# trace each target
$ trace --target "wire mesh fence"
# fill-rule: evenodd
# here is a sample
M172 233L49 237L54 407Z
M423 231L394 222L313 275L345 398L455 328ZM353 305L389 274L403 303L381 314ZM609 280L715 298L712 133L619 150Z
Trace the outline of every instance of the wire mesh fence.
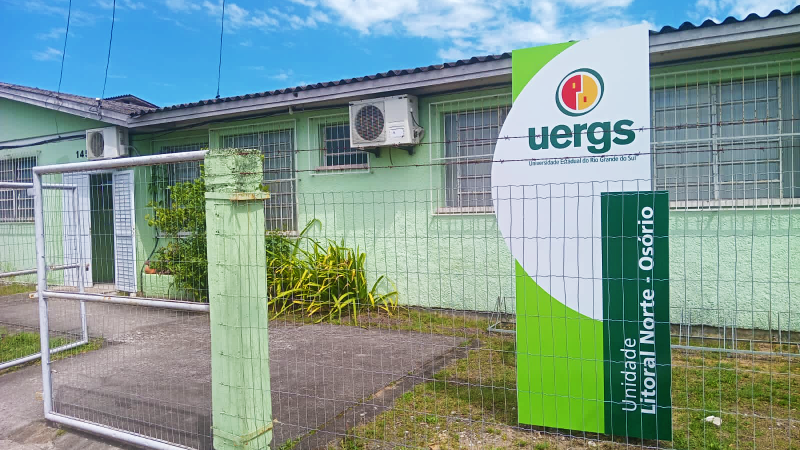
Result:
M44 191L43 220L47 264L78 267L48 272L49 312L49 345L80 341L79 280L87 293L112 299L86 305L87 340L51 366L53 413L178 446L208 449L214 447L217 405L222 400L225 417L242 419L255 432L272 432L272 448L651 448L655 449L800 448L796 394L799 390L798 240L796 164L800 159L798 77L791 63L775 68L769 64L653 75L651 153L620 156L650 159L653 179L507 186L491 178L492 164L541 165L573 163L567 158L494 161L497 139L528 139L532 136L501 136L512 97L502 88L471 97L441 96L421 104L427 139L412 152L401 148L372 153L350 149L347 111L317 111L286 118L217 125L181 138L155 137L151 147L155 153L173 154L217 147L262 155L258 175L271 198L251 208L245 218L209 232L206 199L208 176L198 158L144 165L44 175L43 183L76 185L76 199L60 191ZM666 327L672 355L658 367L668 369L669 416L670 439L626 438L635 422L601 433L588 430L599 418L582 410L587 400L599 409L615 405L599 389L613 390L601 372L624 362L608 354L591 334L572 335L586 320L556 307L568 301L575 311L617 312L601 303L605 284L629 279L600 269L619 265L612 258L587 271L579 254L596 261L609 237L588 226L599 221L610 183L641 198L668 191L666 227L651 239L668 239L668 251L660 256L669 293L669 313L655 325ZM3 261L18 269L34 265L32 224L25 214L28 197L16 191L0 195ZM34 300L2 294L0 319L10 334L37 329ZM214 310L214 293L226 307L241 301L240 309L225 316L175 309L175 305L195 305ZM246 370L214 372L213 358L241 356ZM527 425L534 414L577 422L577 426L552 427ZM23 182L30 164L21 160L13 172ZM231 394L213 398L215 376ZM598 147L607 145L609 129L592 135ZM512 222L505 231L495 215L502 209ZM267 391L272 413L255 407ZM268 319L268 336L257 321L245 326L239 320ZM519 288L528 277L549 296L531 288ZM524 230L523 219L538 224L535 234ZM36 277L14 279L30 289ZM621 215L609 214L605 225L622 221ZM236 346L235 351L213 351L221 344ZM575 347L578 356L561 352L560 346ZM246 387L254 378L265 382L258 389ZM575 378L592 389L573 389ZM519 255L535 264L520 268ZM231 175L253 175L231 166ZM641 316L621 320L645 324ZM535 290L536 309L527 302Z
M208 314L140 306L88 302L86 316L90 334L89 344L75 350L81 352L73 357L56 360L51 363L52 413L188 448L211 449L210 347ZM76 300L59 300L75 306ZM49 310L53 312L53 302L57 299L50 299ZM51 316L51 329L55 326Z
M40 354L37 303L28 296L35 291L36 270L33 247L35 249L32 219L33 213L31 172L34 161L23 157L24 164L13 165L5 160L3 166L15 174L18 181L0 182L4 198L15 199L9 211L2 219L0 245L3 249L3 259L0 271L0 338L2 350L0 358L0 370L9 369L36 360ZM51 332L50 351L54 354L71 351L87 342L83 305L77 304L57 304L54 313L56 327ZM64 271L78 271L78 265L64 256L63 252L54 252L49 268L48 279L56 283L63 283ZM60 184L47 184L44 202L48 204L65 199L72 199L76 193L73 187ZM75 242L65 242L64 247L76 252ZM64 216L71 216L77 212L73 209L64 209ZM62 241L62 235L51 236L51 242ZM65 226L74 228L74 224Z
M493 215L469 209L459 213L446 209L451 195L444 189L389 190L294 193L296 230L247 230L264 237L266 306L269 310L269 364L275 447L320 448L470 447L537 446L594 446L648 448L713 448L717 445L763 448L794 448L797 444L796 413L792 405L798 381L794 360L800 347L792 294L795 283L793 209L782 206L670 210L669 228L672 441L647 441L520 424L518 374L520 357L552 357L546 351L519 351L518 323L531 318L552 322L575 320L555 313L517 311L515 261ZM212 448L211 338L208 314L129 304L87 304L88 343L52 363L53 413L191 448ZM77 233L65 217L65 193L48 193L42 206L48 252L91 273L84 290L117 298L204 302L209 298L209 271L222 270L205 264L205 181L198 162L197 174L159 190L154 180L187 162L130 168L131 178L122 180L85 173L44 176L44 183L69 181L89 196L77 202L81 219L112 222L113 227L90 225L89 254L75 253L62 243ZM602 236L581 233L562 220L560 227L535 236L516 236L517 243L543 262L533 280L553 286L573 278L592 283L598 274L575 274L556 262L579 249L595 247ZM581 186L530 185L494 194L493 203L507 201L522 205L593 205L602 199L596 182ZM76 300L52 298L49 302L51 346L63 335L79 336L80 316ZM133 253L119 251L119 205L134 219ZM48 290L68 294L77 292L75 268L48 279ZM127 263L133 268L135 289L120 286L116 271ZM34 318L27 327L36 330L33 300L20 299ZM564 213L582 219L577 209ZM268 207L259 213L269 222ZM253 236L233 235L234 242Z

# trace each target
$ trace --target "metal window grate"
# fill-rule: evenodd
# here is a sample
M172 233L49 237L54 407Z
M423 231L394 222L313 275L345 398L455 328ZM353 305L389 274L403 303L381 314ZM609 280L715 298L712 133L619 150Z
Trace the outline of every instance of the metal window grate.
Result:
M365 173L369 171L370 165L369 153L365 151L351 147L351 129L348 113L340 113L308 118L307 139L311 148L320 150L307 152L309 157L309 167L319 175L350 173Z
M296 231L296 189L294 145L294 129L281 129L275 130L232 135L223 135L221 142L223 148L254 149L260 150L264 156L263 167L264 182L269 186L270 200L265 208L266 220L266 228L271 231Z
M491 188L491 161L493 156L497 138L510 108L506 105L490 108L483 108L467 111L448 113L444 114L445 158L453 163L445 166L446 206L451 207L492 207Z
M669 190L672 201L700 206L721 201L750 201L800 198L800 130L795 123L800 117L800 103L797 99L800 88L800 78L790 63L732 67L723 70L686 72L653 77L652 84L658 87L651 91L653 138L654 188Z
M346 166L350 167L365 166L368 164L368 153L362 151L350 149L350 128L348 123L342 124L322 125L320 128L320 135L322 138L322 166Z
M10 222L33 221L33 196L29 195L25 189L15 189L13 190L0 190L0 222ZM0 160L0 181L9 182L19 182L32 183L32 169L36 164L36 156L19 158Z
M190 161L153 167L154 183L157 183L153 189L156 189L155 196L161 195L167 207L171 205L172 201L170 193L171 187L179 183L188 182L192 181L200 177L201 173L201 163L198 161ZM161 146L159 153L177 153L202 150L209 147L207 142L189 144Z

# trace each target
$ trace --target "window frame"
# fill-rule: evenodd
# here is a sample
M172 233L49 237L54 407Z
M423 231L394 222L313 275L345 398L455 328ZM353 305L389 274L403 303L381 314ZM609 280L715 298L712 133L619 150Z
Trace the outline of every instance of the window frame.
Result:
M491 174L479 176L466 175L462 177L457 176L454 178L485 179L489 183L488 190L482 192L489 195L489 204L481 205L466 203L460 200L453 205L450 198L461 198L460 191L456 191L455 197L451 197L450 167L461 168L461 164L450 165L447 161L472 159L479 160L488 158L490 161L478 162L474 164L491 164L502 127L511 109L511 94L497 94L456 101L453 107L444 107L435 115L440 127L440 139L441 155L431 159L440 161L443 167L441 172L443 194L439 201L444 204L438 205L435 211L435 215L485 215L494 213L494 209L491 191ZM491 120L471 129L488 129L497 128L497 138L487 137L487 143L476 144L472 146L463 144L460 139L456 139L457 155L452 157L447 155L449 139L448 116L454 116L457 120L460 115L479 114L496 111L498 115L498 124L492 124ZM492 151L478 155L461 155L461 147L478 147L484 145L492 145ZM458 127L457 133L468 129ZM430 104L431 108L437 104ZM506 96L508 101L503 101Z
M275 209L286 208L291 208L291 217L287 218L282 217L274 218L269 216L270 208L265 207L265 228L267 232L290 235L296 234L298 229L297 174L297 149L296 122L293 120L253 125L243 125L218 128L209 130L211 137L210 141L216 143L217 148L229 148L226 144L227 139L238 139L255 136L257 142L255 146L238 147L257 150L262 153L265 157L262 163L262 179L265 184L284 183L289 183L291 188L289 193L277 193L270 189L272 199L282 196L290 196L292 202L275 205ZM280 172L288 168L267 170L268 157L265 149L272 144L265 142L264 136L273 133L283 133L288 133L290 150L290 165L288 169L291 173L291 178L267 178L267 174L271 172ZM286 227L271 228L272 223L288 221L290 226Z
M369 152L357 149L353 149L350 145L351 141L350 136L350 125L348 120L343 122L331 123L326 122L318 124L318 133L320 145L320 158L319 165L315 170L320 171L366 170L370 169L369 158ZM364 163L337 164L328 164L328 157L341 157L343 156L362 156L366 159ZM329 150L327 142L346 141L345 150L329 155ZM328 139L327 129L334 127L346 130L346 137L342 138Z
M796 124L785 126L797 119L798 107L792 100L800 97L800 73L796 70L799 60L790 55L789 59L727 66L720 66L676 72L651 72L651 148L653 189L671 190L670 207L674 209L696 209L755 208L773 206L800 206L800 197L790 197L800 189L800 163L794 159L800 137L800 130ZM659 138L657 133L671 126L666 119L663 124L657 121L659 113L675 114L679 111L685 113L686 136L681 137L676 134L672 139ZM663 155L671 149L678 151L693 147L709 147L710 156L706 162L696 157L694 162L666 163ZM671 100L673 104L660 107L655 103L658 91L667 92L671 90L678 96ZM693 94L687 94L691 88L696 89L696 101L680 105L677 101ZM730 133L729 125L738 125L738 121L751 129ZM744 154L749 150L756 152L760 150L765 154L738 159L736 153ZM742 118L725 120L725 115L740 110ZM708 119L708 134L702 137L699 131ZM695 168L696 175L688 175L680 170ZM668 169L678 169L679 175L669 177ZM683 198L673 197L679 188L683 190ZM688 132L696 122L694 137ZM696 199L686 198L695 189ZM730 95L740 89L742 97ZM752 89L752 97L745 96L747 89ZM694 123L688 117L690 112L695 115ZM701 190L706 190L707 198L702 198ZM726 149L731 152L727 158L723 153ZM674 120L674 127L679 128L678 120ZM701 94L701 88L707 88L707 93ZM737 168L742 168L742 174L737 173Z
M0 224L13 223L33 223L34 217L33 196L28 194L27 189L0 189L0 193L12 193L10 200L11 210L2 209L2 211L10 212L10 217L5 217L0 214ZM38 155L17 155L0 159L0 169L5 165L10 166L11 180L1 180L4 182L33 183L33 174L32 170L38 163ZM20 178L20 170L25 171L30 171L30 179L26 179ZM30 208L20 208L21 202L30 202ZM26 160L32 164L29 168L19 167ZM9 199L0 200L4 203L9 201ZM24 215L19 214L23 211L27 213Z
M178 183L187 182L192 180L183 180L179 181L175 173L175 169L178 164L197 165L198 177L199 175L202 162L198 161L188 161L179 163L171 163L166 165L168 172L164 195L164 205L168 207L171 205L171 196L169 190ZM191 151L197 151L207 149L209 144L207 140L201 141L187 141L187 143L175 144L160 144L158 154L170 154Z

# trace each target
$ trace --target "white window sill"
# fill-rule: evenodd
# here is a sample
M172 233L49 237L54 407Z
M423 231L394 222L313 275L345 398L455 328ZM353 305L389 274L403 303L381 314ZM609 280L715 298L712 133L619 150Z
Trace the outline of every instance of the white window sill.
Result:
M326 166L320 166L314 169L318 173L338 173L348 171L356 171L367 172L370 168L368 164L350 164L348 165Z
M774 207L793 207L800 206L800 199L768 199L749 199L727 200L688 201L670 201L670 209L675 210L707 210L730 209L738 209L747 208L754 209Z
M173 238L180 239L188 237L192 235L192 233L190 232L180 232L176 235L168 235L164 233L160 232L156 234L156 237L160 239L166 239Z
M33 219L23 219L15 220L17 219L14 219L10 220L0 220L0 225L8 225L17 224L15 225L24 224L29 224L33 225L34 223Z
M486 207L440 207L436 209L435 215L440 215L444 216L449 215L487 215L494 214L494 209L490 206Z
M295 230L289 231L273 231L267 230L266 233L272 235L280 236L288 238L294 238L299 237L299 232Z

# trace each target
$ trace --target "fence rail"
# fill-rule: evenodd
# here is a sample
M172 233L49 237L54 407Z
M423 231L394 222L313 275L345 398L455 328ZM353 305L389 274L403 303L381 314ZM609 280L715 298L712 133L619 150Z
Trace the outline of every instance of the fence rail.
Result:
M579 254L599 250L603 237L584 226L599 219L603 183L568 183L487 188L488 174L471 166L486 163L470 153L453 161L459 168L442 175L441 184L425 189L392 189L404 175L383 175L386 189L333 190L328 183L340 174L302 179L290 194L250 205L247 217L262 216L262 226L207 231L205 150L164 155L34 168L38 276L35 298L39 301L41 359L45 418L88 432L152 448L213 448L216 405L254 430L272 433L272 448L381 448L438 446L456 448L605 446L609 448L798 448L797 408L800 321L797 304L799 230L793 209L766 200L757 206L717 199L718 208L691 208L672 202L668 222L668 257L669 313L663 324L671 329L671 439L646 440L559 428L526 426L521 418L524 398L540 397L553 415L570 418L588 393L568 390L566 394L537 391L536 382L569 380L577 364L615 362L599 353L574 359L557 356L559 327L567 329L586 320L557 309L557 302L570 303L576 311L594 311L601 297L596 282L621 280L580 263ZM253 410L233 415L226 399L212 398L212 357L230 358L245 350L268 355L271 414ZM494 214L502 206L521 219L523 210L565 211L540 223L537 235L518 230L504 235ZM212 283L225 283L224 303L237 301L264 287L263 300L221 316L211 310ZM62 330L62 312L81 304L83 338L51 348ZM210 238L226 240L212 251L233 255L266 254L266 270L253 262L208 264ZM572 370L538 372L541 381L521 379L521 360L563 360ZM559 302L541 301L534 310L519 301L519 281L527 276ZM269 309L269 339L254 339L258 328L233 325L263 309ZM287 134L256 135L260 151L283 151L290 142ZM444 137L475 131L474 117L454 115ZM234 391L259 374L255 362L225 386ZM520 329L534 320L542 331L534 346ZM587 334L569 344L586 353L597 344ZM43 192L60 180L76 187L66 195ZM653 190L640 190L641 180L616 180L621 186L648 196ZM230 270L249 271L252 279L226 280ZM480 114L484 129L497 125L494 115ZM229 327L224 339L211 336L212 328ZM475 142L454 152L486 151ZM376 167L370 166L340 176L357 177ZM523 269L511 249L530 259ZM219 351L220 342L238 346L236 351ZM245 244L263 236L264 249ZM427 165L414 175L430 178ZM242 403L258 400L254 390Z

